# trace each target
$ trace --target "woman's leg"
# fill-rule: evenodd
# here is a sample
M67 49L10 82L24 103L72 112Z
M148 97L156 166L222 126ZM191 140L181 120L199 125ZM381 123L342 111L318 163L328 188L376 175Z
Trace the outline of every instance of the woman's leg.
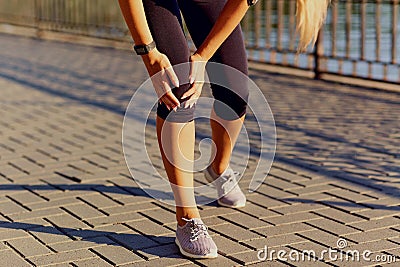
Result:
M212 85L213 94L216 101L211 115L210 122L212 130L212 138L216 146L216 151L213 151L214 159L212 163L212 168L216 174L220 175L227 169L231 156L232 150L242 127L245 115L247 103L248 89L245 83L241 89L236 85L232 86L228 89L222 86ZM200 46L207 36L218 17L226 2L225 0L179 0L179 5L192 38L196 46ZM247 59L245 47L240 26L238 26L221 46L211 60L212 61L224 64L236 69L247 75ZM230 112L223 111L228 107L236 113L236 117L223 115ZM212 82L214 73L208 73L208 74ZM228 73L227 77L228 83L230 78ZM221 75L219 73L214 75Z
M210 123L212 131L212 139L215 144L215 148L212 152L212 156L213 160L211 164L213 171L218 175L220 175L228 168L233 148L235 144L243 124L245 117L245 115L235 120L225 120L217 115L213 109L211 113Z
M178 224L182 226L186 223L182 218L190 219L200 217L195 201L193 189L193 166L187 163L193 163L194 153L194 140L195 136L194 127L194 121L190 121L190 114L183 114L183 117L178 114L189 112L180 109L176 112L171 113L163 103L157 107L157 119L156 124L159 146L166 172L172 187L176 204L176 216ZM185 36L182 29L180 13L176 0L143 0L147 20L155 42L159 51L167 55L172 65L188 62L190 54ZM188 79L188 74L184 76L181 72L178 76L182 85L178 88L173 89L174 94L179 98L188 88L188 81L182 79ZM181 189L173 184L183 187L188 189ZM173 118L178 117L178 122Z
M201 218L195 202L193 184L193 166L188 166L188 162L194 162L194 145L195 133L194 121L186 123L171 122L163 119L157 115L157 133L159 145L165 169L172 187L176 204L176 216L178 225L182 226L186 223L182 218L190 219L193 218ZM173 185L177 185L186 188L178 188Z

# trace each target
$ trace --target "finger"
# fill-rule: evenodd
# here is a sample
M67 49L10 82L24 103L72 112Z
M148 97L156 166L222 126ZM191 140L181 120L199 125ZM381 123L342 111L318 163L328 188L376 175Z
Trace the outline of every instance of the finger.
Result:
M192 84L194 83L197 71L198 64L194 61L192 61L190 66L189 79L189 83Z
M170 67L165 69L168 76L174 86L175 87L179 87L179 80L172 67Z
M169 99L164 95L161 99L162 102L164 103L168 110L170 110L174 107L173 106Z
M176 97L172 92L168 92L165 96L167 99L168 97L168 99L173 106L174 107L178 107L180 106L180 102L179 101Z
M195 85L195 92L191 95L187 101L185 101L185 105L184 106L185 108L190 107L190 108L194 106L194 105L197 101L201 94L202 85L196 84Z
M161 80L157 78L153 78L155 79L152 79L153 86L158 98L159 101L164 94L165 94L164 87L162 84Z
M171 89L169 86L169 84L163 81L161 81L161 85L160 87L162 92L162 96L160 98L161 101L165 104L168 109L169 110L173 109L175 106L173 102L171 100L171 96L170 98L169 94L172 94Z
M189 89L182 95L181 99L184 99L194 94L196 90L195 86L193 85L191 85Z

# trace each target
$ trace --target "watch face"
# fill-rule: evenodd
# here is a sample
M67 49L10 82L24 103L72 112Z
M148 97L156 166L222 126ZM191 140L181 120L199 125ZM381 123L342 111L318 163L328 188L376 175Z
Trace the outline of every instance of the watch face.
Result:
M257 0L247 0L248 5L250 6L254 5L259 1Z
M134 45L134 49L138 55L143 55L149 53L149 51L150 51L155 48L155 43L153 40L150 44L146 45Z
M141 47L137 48L137 53L140 54L146 53L148 51L144 48L146 47Z

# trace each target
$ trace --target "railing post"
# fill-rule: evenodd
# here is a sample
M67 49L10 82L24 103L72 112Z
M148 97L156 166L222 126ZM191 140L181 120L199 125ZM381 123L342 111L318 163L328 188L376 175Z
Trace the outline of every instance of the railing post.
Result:
M34 0L34 17L36 32L36 36L37 38L41 38L42 33L41 30L41 15L42 17L41 10L41 6L39 2L41 0Z
M315 44L313 53L314 59L314 79L321 79L322 68L321 67L321 58L323 51L323 28L321 28L321 29L318 33L317 39Z

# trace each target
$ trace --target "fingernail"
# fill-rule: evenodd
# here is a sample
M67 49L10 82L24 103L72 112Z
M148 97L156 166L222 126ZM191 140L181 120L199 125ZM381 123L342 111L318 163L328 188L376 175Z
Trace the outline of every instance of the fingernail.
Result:
M194 78L192 77L189 78L189 83L192 84L194 83Z
M184 99L188 97L187 94L186 96L182 96L181 99Z
M173 110L175 113L177 111L177 107L174 107Z

